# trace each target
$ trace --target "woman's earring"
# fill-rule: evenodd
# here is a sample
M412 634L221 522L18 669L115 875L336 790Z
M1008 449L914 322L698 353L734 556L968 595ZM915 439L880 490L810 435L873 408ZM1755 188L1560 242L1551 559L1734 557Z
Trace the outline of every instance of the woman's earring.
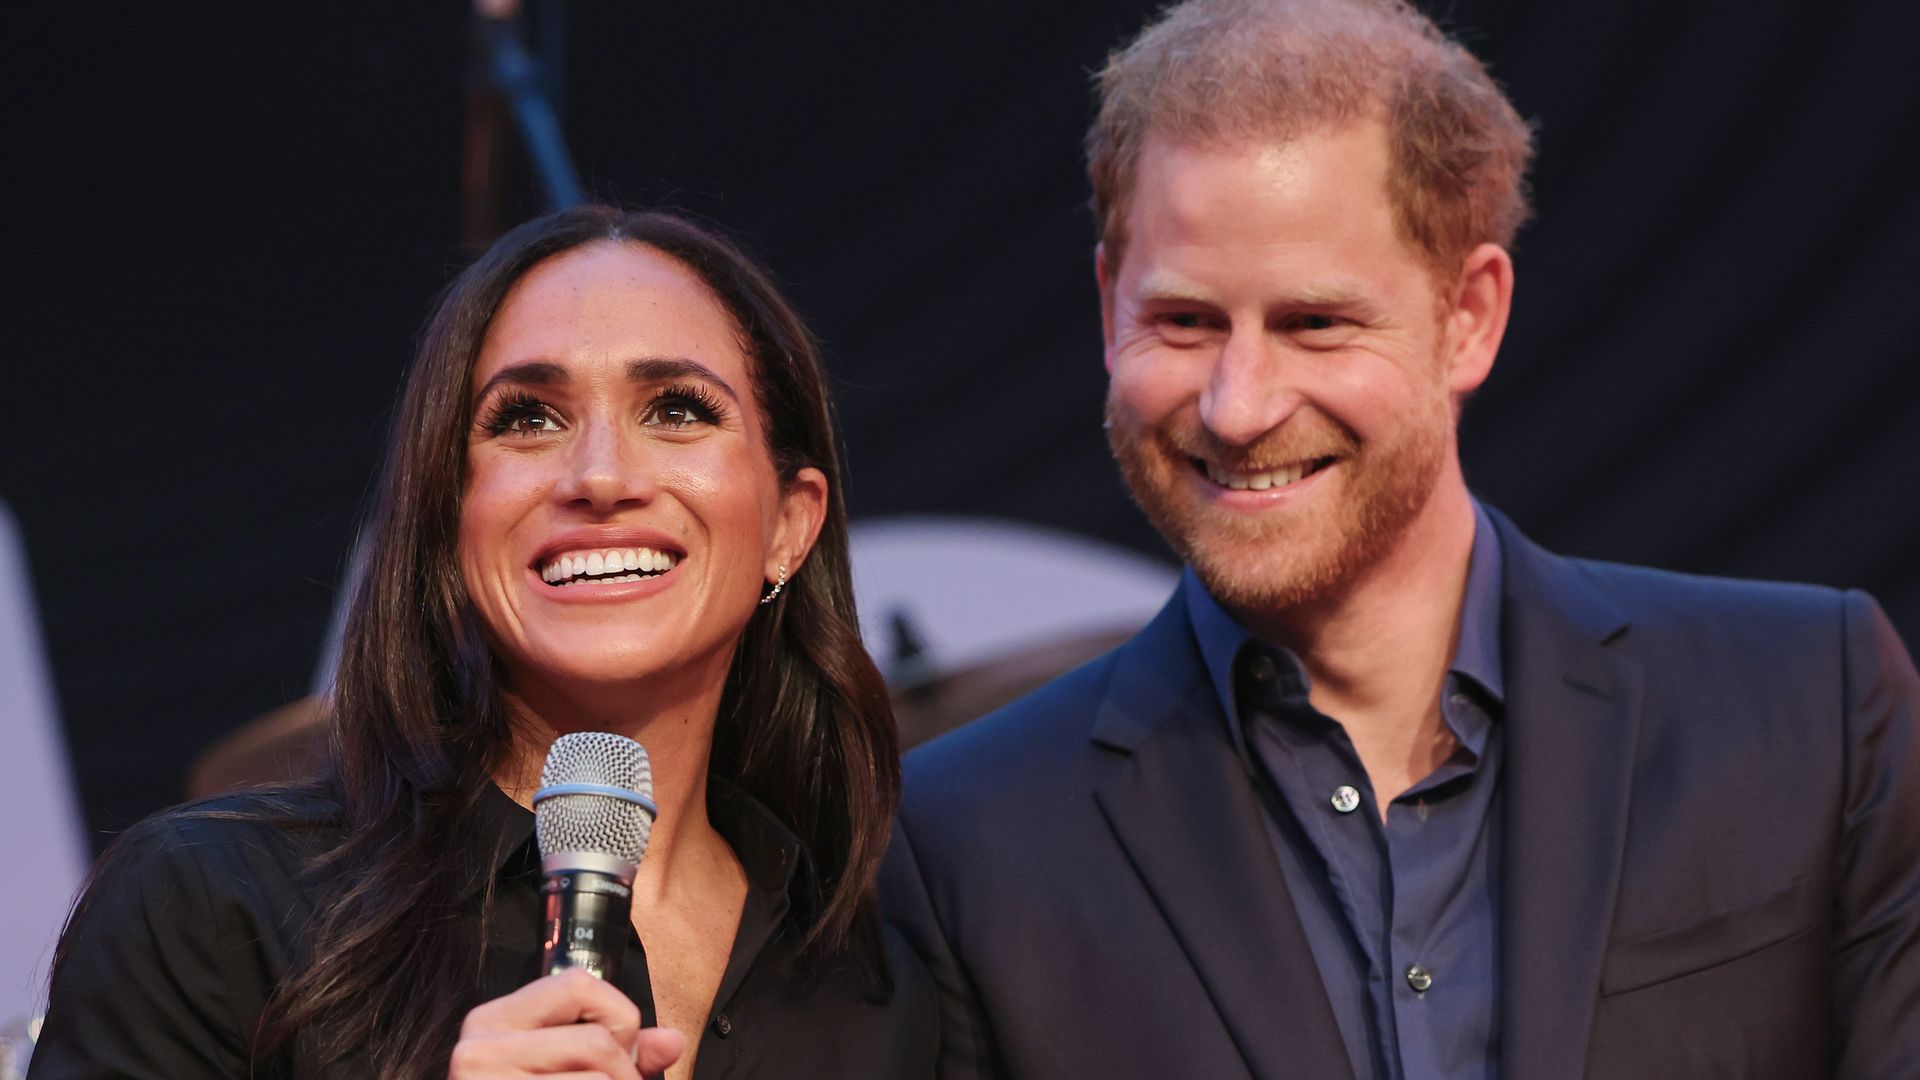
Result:
M788 579L788 568L783 564L778 567L778 578L771 591L758 600L761 605L770 604L781 592Z

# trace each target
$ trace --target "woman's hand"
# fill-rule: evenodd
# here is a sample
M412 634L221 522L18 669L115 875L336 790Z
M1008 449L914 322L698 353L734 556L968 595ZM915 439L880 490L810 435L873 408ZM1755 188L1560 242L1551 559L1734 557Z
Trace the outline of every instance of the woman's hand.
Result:
M665 1028L640 1029L640 1010L622 992L582 970L574 969L540 979L515 992L477 1006L467 1014L451 1058L448 1080L489 1080L530 1076L605 1077L614 1080L635 1080L660 1073L682 1055L685 1041L679 1032Z

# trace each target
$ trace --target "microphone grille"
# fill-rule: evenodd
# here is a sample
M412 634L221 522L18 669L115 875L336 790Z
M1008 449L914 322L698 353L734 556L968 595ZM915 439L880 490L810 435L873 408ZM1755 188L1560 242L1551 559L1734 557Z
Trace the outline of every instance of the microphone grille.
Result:
M535 796L536 832L541 855L582 852L606 855L637 866L646 846L654 817L651 768L645 748L632 739L606 732L579 732L562 735L552 743L541 774L541 793ZM614 789L638 798L636 802L615 794L579 793L549 793L552 788L570 785L590 785Z

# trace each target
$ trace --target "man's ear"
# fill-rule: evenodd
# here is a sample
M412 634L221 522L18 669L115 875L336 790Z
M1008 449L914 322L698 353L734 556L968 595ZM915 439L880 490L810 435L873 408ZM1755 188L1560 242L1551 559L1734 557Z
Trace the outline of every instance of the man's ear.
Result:
M829 496L827 480L818 468L806 467L799 470L782 493L779 519L768 555L768 564L762 570L767 581L778 580L781 565L785 566L789 576L799 572L817 539L826 514Z
M1475 391L1488 377L1506 329L1511 308L1514 283L1513 263L1505 248L1484 242L1466 256L1445 317L1448 385L1457 400Z
M1094 256L1094 265L1100 300L1104 361L1107 371L1111 374L1112 368L1114 333L1113 274L1118 268L1109 264L1106 245L1102 242L1096 245Z

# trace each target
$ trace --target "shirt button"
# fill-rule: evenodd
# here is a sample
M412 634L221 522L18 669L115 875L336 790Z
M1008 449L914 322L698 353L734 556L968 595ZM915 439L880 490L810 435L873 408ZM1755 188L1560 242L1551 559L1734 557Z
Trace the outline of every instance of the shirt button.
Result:
M1420 964L1413 964L1406 970L1405 977L1408 984L1416 993L1423 993L1431 987L1433 980L1431 973Z
M1351 785L1340 785L1333 793L1330 800L1331 804L1336 811L1342 814L1352 813L1360 804L1360 797L1358 791Z
M1277 671L1272 659L1265 655L1256 655L1250 663L1250 675L1256 682L1265 683L1271 682L1276 676Z
M727 1038L733 1030L733 1026L728 1016L723 1012L714 1017L711 1024L711 1028L715 1035L723 1039Z

